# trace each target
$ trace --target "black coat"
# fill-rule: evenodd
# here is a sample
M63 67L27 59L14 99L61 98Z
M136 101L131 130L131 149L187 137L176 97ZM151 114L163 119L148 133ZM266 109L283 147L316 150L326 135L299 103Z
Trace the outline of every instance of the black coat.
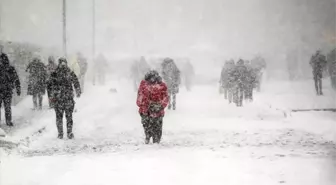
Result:
M234 85L242 85L246 84L247 80L248 72L247 67L244 65L236 65L234 69L230 72L229 77L230 75L230 83L232 83Z
M74 90L73 90L75 87L76 94L78 98L81 94L81 90L79 81L77 77L74 72L69 69L71 68L65 67L59 67L51 74L50 79L51 86L52 92L52 97L54 101L56 106L66 106L69 104L74 103Z
M11 96L13 92L13 89L16 88L17 94L20 95L21 91L21 87L20 83L19 78L16 71L14 67L9 64L9 62L8 58L6 54L1 54L0 57L0 93L3 95L7 96Z
M315 54L317 55L312 56L310 62L311 67L312 65L314 77L315 76L317 75L322 77L323 70L327 63L326 58L324 55L320 54Z
M45 94L46 87L47 73L45 65L42 62L38 61L32 61L28 66L26 70L29 74L28 90L27 93L29 95L41 94Z
M181 82L181 76L180 71L176 65L173 61L168 62L164 61L162 64L162 76L164 81L167 85L169 93L178 93L179 91L179 86Z

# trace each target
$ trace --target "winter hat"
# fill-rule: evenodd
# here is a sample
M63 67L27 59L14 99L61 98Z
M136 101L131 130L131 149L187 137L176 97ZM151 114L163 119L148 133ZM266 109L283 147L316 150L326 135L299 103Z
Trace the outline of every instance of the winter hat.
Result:
M161 76L160 78L159 73L155 70L150 70L145 76L145 80L151 83L159 82L161 80Z
M173 62L173 59L172 59L168 57L164 59L165 64L166 63Z
M62 57L60 58L59 59L59 65L63 65L67 66L67 62L66 58Z
M1 54L0 55L0 63L3 65L8 65L9 64L9 60L7 55L3 53Z
M240 59L239 59L237 63L239 65L244 65L244 60Z
M48 59L49 64L50 63L54 63L55 60L53 56L49 56Z

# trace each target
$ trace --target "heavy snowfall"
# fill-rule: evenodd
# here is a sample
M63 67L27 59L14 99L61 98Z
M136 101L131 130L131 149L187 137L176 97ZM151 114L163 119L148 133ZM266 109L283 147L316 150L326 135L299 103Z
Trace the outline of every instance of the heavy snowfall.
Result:
M0 185L90 185L94 184L147 185L184 185L189 184L202 185L245 184L336 185L336 3L332 0L287 0L283 1L255 0L145 0L141 1L123 0L32 0L28 1L12 0L0 0Z

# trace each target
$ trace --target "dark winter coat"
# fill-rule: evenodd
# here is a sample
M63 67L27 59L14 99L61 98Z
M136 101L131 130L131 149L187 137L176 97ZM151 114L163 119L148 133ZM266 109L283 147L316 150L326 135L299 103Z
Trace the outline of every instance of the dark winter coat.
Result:
M0 93L2 93L2 95L9 96L11 96L13 92L14 88L15 88L18 95L22 94L21 93L21 87L20 83L19 78L16 71L14 67L9 64L9 60L6 54L2 53L0 56Z
M246 81L246 85L254 85L256 83L257 77L256 71L253 69L251 65L246 65L246 77L245 75Z
M247 78L246 79L247 75L247 67L244 65L239 65L237 64L234 69L230 72L229 77L230 75L230 83L234 86L238 85L242 85L246 84Z
M162 78L157 75L156 77L149 76L151 75L146 75L145 80L142 80L139 87L138 92L137 101L136 103L139 108L139 114L144 115L152 117L161 117L165 115L164 108L168 105L169 101L167 88L166 84L160 79ZM151 80L151 78L156 78L153 80Z
M34 59L27 67L26 72L30 72L29 73L28 90L27 93L29 95L41 94L45 94L46 86L47 73L45 65L39 60L38 59Z
M57 66L54 61L49 61L48 65L46 66L47 70L47 79L49 80L50 79L50 75L56 70Z
M180 71L176 65L173 61L167 61L169 62L164 61L162 65L162 73L164 81L167 85L169 93L178 93L179 91L179 86L181 82L181 76Z
M322 78L323 70L326 65L327 61L326 62L326 57L324 55L317 53L317 54L311 57L310 64L312 66L313 70L313 75Z
M224 88L231 88L232 86L232 84L230 82L230 76L235 67L234 64L232 65L225 65L222 69L220 79L221 86Z
M76 94L78 98L81 94L81 90L79 81L77 77L73 71L71 71L69 67L65 66L60 67L60 65L51 75L50 79L52 92L52 99L54 102L56 107L59 106L67 106L65 105L74 103L74 92L73 88L75 88Z

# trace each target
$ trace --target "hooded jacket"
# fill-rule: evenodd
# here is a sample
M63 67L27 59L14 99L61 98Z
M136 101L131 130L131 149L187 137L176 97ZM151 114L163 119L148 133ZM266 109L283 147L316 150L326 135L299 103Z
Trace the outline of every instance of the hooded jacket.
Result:
M59 65L55 71L51 75L51 82L52 92L53 92L52 96L56 104L60 106L69 104L74 102L73 97L74 99L74 92L73 87L75 88L76 94L78 98L81 94L81 91L79 82L77 77L75 74L69 67L65 66Z
M150 72L146 74L145 79L141 81L138 91L137 101L136 103L139 108L139 114L144 115L152 117L161 117L165 115L164 109L168 104L169 103L167 86L166 85L162 80L160 76L156 73ZM150 108L154 106L158 106L160 107L158 111L154 111Z
M2 53L0 56L0 93L3 94L8 95L12 95L13 92L12 92L15 87L16 90L18 95L22 94L21 93L21 87L20 83L19 78L16 71L14 67L9 64L9 60L6 54Z

